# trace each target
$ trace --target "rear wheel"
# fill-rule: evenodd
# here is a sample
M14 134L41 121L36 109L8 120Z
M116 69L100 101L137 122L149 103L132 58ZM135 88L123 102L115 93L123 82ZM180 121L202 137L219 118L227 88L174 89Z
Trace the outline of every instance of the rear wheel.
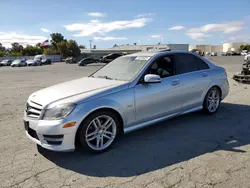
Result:
M215 87L212 88L208 91L204 100L203 106L203 110L207 113L210 114L214 114L218 109L220 105L221 99L221 93L219 89Z
M99 111L90 115L90 116L86 118L79 129L77 137L79 138L80 143L82 147L87 149L91 151L91 152L100 153L105 151L111 147L111 146L114 142L117 136L120 121L119 120L116 114L110 111Z

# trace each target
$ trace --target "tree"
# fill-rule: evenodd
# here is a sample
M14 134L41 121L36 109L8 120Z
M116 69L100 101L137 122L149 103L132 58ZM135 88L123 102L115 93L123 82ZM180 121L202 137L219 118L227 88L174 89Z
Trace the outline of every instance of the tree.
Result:
M41 43L37 43L36 45L37 47L41 47Z
M4 57L5 54L4 51L0 50L0 57Z
M5 52L6 48L0 43L0 51Z
M67 49L67 53L69 53L66 55L76 57L80 55L80 48L78 46L77 42L74 40L70 40L66 42Z
M66 45L67 41L64 40L62 41L58 43L57 42L57 46L58 52L59 52L61 56L66 57L67 57L68 52L67 47L67 43Z
M66 58L67 56L71 56L76 57L80 55L80 49L76 41L72 40L67 41L65 40L63 41L62 41L58 43L57 42L57 47L58 51L62 57Z
M46 55L58 55L59 54L57 50L49 48L45 48L47 49L44 49L43 53Z
M49 36L51 36L51 43L53 47L53 48L57 48L57 44L62 41L64 41L64 36L60 33L53 33Z
M80 50L81 49L85 49L86 48L85 45L79 45Z
M27 56L34 56L40 54L44 53L43 52L43 49L40 47L28 45L22 50L22 55Z
M23 49L23 46L18 43L15 42L10 45L12 45L11 52L14 52L21 53Z
M119 45L115 44L114 43L113 48L118 46Z
M250 51L250 45L246 44L247 45L241 45L240 48L242 50L246 50Z

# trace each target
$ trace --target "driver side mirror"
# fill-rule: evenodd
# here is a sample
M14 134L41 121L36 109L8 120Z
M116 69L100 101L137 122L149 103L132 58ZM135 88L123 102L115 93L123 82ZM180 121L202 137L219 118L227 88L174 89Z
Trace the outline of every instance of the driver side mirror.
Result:
M144 82L147 83L160 83L161 81L161 77L158 75L152 74L148 74L144 76Z

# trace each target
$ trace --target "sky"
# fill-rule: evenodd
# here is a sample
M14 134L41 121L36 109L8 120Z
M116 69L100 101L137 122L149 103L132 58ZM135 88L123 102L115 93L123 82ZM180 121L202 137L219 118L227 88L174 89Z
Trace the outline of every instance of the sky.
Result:
M221 44L227 42L250 42L250 0L128 0L124 1L112 0L29 0L0 0L0 41L4 46L9 47L11 43L17 42L23 45L32 45L50 38L50 34L56 32L62 33L67 40L71 39L76 40L79 45L82 44L89 48L89 41L92 40L92 45L96 45L99 48L108 48L114 45L131 44L135 43L140 44L174 43L185 44Z

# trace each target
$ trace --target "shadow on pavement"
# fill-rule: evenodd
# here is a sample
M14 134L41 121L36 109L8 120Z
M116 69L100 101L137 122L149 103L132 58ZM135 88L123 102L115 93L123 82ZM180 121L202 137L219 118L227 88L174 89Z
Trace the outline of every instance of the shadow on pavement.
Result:
M250 110L250 106L237 104L222 103L218 113L212 116L207 116L200 112L187 115L163 122L147 128L131 133L120 138L110 150L104 153L97 155L91 154L87 152L59 153L46 150L38 147L39 152L46 158L61 167L82 174L90 176L103 177L113 176L116 177L128 177L142 174L167 167L168 166L188 160L206 153L218 150L226 150L234 152L246 152L236 147L250 144L250 124L249 120Z

